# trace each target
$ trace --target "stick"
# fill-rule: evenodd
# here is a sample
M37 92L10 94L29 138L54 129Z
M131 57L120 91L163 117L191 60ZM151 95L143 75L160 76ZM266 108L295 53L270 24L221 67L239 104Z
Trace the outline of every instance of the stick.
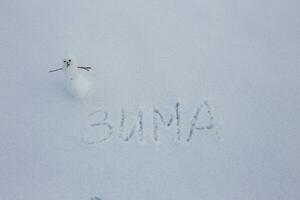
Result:
M49 73L57 71L64 69L62 68L57 68L59 69L51 70L47 73Z
M91 68L92 67L85 67L79 66L76 68L87 70L85 71L89 71Z

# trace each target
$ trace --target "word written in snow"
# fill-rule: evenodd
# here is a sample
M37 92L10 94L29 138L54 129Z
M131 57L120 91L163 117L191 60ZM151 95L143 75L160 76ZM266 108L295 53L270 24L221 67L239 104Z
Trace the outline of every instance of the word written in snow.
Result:
M211 109L208 103L205 101L195 108L197 109L187 123L188 128L189 126L188 134L183 134L182 129L182 123L183 119L181 115L181 105L178 101L175 105L174 113L169 115L168 117L164 116L161 111L157 109L153 109L152 118L152 137L155 142L158 142L160 138L161 127L169 128L173 125L176 131L175 133L175 137L178 142L182 141L190 142L196 132L199 132L207 130L213 130L215 126L214 118L211 112ZM102 119L98 122L90 124L90 128L92 128L96 130L97 135L93 137L90 135L81 138L81 141L86 144L95 144L104 142L110 139L115 131L115 128L118 127L118 132L120 140L127 142L136 135L139 141L141 142L145 139L144 136L144 113L141 111L138 112L137 117L137 122L130 130L127 135L124 130L126 126L127 116L124 109L121 109L121 114L119 124L119 126L114 126L108 119L108 112L101 110L97 110L89 114L88 117L91 118L97 116L102 116ZM204 125L199 125L204 123Z

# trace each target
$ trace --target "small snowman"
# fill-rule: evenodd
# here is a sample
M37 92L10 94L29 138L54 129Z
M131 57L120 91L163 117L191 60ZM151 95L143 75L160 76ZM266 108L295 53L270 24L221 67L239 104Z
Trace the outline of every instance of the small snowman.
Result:
M64 64L61 68L49 71L49 73L54 72L61 70L65 72L67 84L67 87L70 92L73 96L78 98L82 98L86 96L90 90L90 84L89 80L84 77L83 71L87 71L87 72L91 70L91 67L85 67L76 65L76 61L75 57L71 56L68 56L63 60Z

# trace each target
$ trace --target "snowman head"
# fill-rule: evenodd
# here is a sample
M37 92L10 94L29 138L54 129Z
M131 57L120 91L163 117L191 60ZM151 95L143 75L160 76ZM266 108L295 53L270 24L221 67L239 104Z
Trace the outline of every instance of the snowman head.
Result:
M65 66L66 69L70 69L75 67L75 57L73 56L66 56L63 60L63 62Z

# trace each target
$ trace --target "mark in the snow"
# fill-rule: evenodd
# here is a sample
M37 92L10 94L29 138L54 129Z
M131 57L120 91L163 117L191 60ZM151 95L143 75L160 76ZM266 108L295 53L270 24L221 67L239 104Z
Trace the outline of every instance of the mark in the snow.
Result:
M173 108L174 109L172 113L167 115L163 115L161 111L155 108L153 109L152 113L152 124L150 121L149 125L152 126L152 135L154 143L160 141L160 134L163 134L164 128L168 128L175 127L175 140L179 142L182 141L190 142L196 133L210 133L206 131L215 132L216 136L218 132L215 127L215 120L210 107L209 102L205 101L198 106L197 105L195 112L190 115L182 115L182 106L178 101ZM88 116L89 119L97 119L98 117L99 122L93 122L88 126L93 129L97 127L97 129L89 131L87 136L81 138L82 142L86 144L91 144L102 143L110 139L114 132L115 128L114 123L109 120L109 113L101 109L90 113ZM119 132L119 138L121 141L128 142L136 135L140 143L145 139L144 131L144 112L140 110L137 113L137 120L133 126L125 125L129 123L128 113L125 112L125 109L121 109L121 115L118 128ZM188 128L187 135L182 130L183 127ZM126 126L129 131L126 135Z
M90 197L89 200L102 200L102 199L96 196L94 197Z
M155 109L153 111L153 132L154 140L157 142L159 139L158 131L159 129L159 125L158 118L159 118L161 122L164 126L169 127L171 126L175 118L176 122L176 130L177 140L180 141L181 139L180 119L180 110L179 112L180 107L180 103L178 102L177 101L175 108L175 117L171 114L169 120L166 120L164 116L163 116L159 110Z
M104 142L110 138L113 133L113 127L110 123L106 122L104 121L106 121L108 117L108 113L106 111L100 110L96 110L88 115L88 117L93 117L95 114L100 113L103 115L102 118L101 122L93 123L89 126L92 127L100 127L98 126L106 127L106 128L108 131L107 135L104 137L99 139L99 138L95 140L91 140L87 138L81 138L81 141L86 144L93 144L100 143Z
M206 101L199 107L197 107L196 113L195 113L191 122L191 127L189 133L189 137L188 135L187 142L189 142L190 141L195 132L195 130L200 130L198 131L205 130L210 130L214 128L214 118L211 114L211 110L208 103ZM198 126L197 125L198 120L199 122L199 118L200 114L204 107L207 109L207 113L209 117L209 123L208 125Z
M138 134L139 140L140 141L142 142L143 140L143 112L141 111L138 112L138 125L135 125L132 128L128 136L124 138L124 129L126 117L124 109L122 109L121 114L120 126L119 131L120 131L119 136L123 141L129 141L133 136L136 131L137 131ZM137 130L137 126L138 126L138 130Z

